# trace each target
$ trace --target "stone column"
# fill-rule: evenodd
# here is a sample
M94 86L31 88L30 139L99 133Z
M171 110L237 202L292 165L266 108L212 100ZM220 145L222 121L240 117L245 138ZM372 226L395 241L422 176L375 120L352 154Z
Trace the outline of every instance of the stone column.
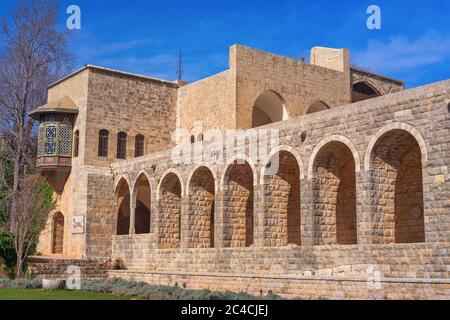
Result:
M189 200L187 195L182 195L181 203L181 207L180 228L180 249L185 249L189 248L189 228L189 206L188 202Z
M130 222L129 233L130 235L134 235L135 233L135 220L136 202L136 198L133 196L131 196L130 201Z
M260 185L258 180L254 185L254 247L264 247L264 190L263 185Z
M357 204L356 208L357 222L357 242L359 245L372 244L372 237L371 214L372 210L371 199L371 171L367 172L363 171L356 174L356 198Z
M301 191L301 244L305 247L314 245L314 213L313 180L305 178L301 180L300 193Z
M224 210L223 206L224 200L224 192L218 187L218 183L217 182L215 189L216 187L215 198L215 217L214 244L214 248L223 248L224 230L224 224L223 226L224 218Z
M158 247L159 238L158 217L159 213L159 209L156 192L156 188L154 191L152 188L151 197L151 209L150 218L151 216L150 223L150 232L152 235L151 245L153 249L157 249ZM152 184L156 186L156 183Z

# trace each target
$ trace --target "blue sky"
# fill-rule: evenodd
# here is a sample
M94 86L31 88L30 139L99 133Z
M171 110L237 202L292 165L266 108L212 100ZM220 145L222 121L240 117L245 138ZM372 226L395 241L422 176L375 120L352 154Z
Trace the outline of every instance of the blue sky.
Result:
M228 64L228 50L230 45L237 43L292 57L307 56L310 48L316 45L351 49L353 63L375 72L406 81L407 88L450 78L450 0L419 1L409 0L370 1L360 0L257 1L251 0L204 1L110 0L61 0L61 28L65 27L66 9L69 4L79 5L82 13L82 29L74 31L70 47L77 59L77 67L89 63L171 80L177 78L175 73L179 48L183 49L186 81L194 81L226 69ZM382 29L373 31L366 28L366 8L372 4L380 5L382 12ZM0 4L0 14L4 16L16 1L2 0Z

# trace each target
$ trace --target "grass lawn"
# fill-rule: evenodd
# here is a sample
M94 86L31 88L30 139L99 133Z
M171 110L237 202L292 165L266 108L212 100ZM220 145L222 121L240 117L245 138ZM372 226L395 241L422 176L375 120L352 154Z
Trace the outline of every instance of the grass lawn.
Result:
M91 292L60 290L42 290L20 289L0 289L0 300L138 300L134 297L129 297L117 296L109 294L97 293Z

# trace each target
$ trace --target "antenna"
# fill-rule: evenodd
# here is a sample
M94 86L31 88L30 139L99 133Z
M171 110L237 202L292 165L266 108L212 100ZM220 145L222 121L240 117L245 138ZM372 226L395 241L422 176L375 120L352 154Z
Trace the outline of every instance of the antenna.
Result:
M181 48L179 54L179 59L176 73L177 75L177 80L182 80L184 73L183 58Z

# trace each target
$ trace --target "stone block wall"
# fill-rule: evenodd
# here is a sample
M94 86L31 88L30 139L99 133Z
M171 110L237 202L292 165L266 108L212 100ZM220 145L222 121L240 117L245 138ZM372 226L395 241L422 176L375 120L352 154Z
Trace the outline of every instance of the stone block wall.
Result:
M264 210L264 224L265 228L264 235L264 244L267 246L286 246L290 244L297 245L301 245L301 213L300 206L301 202L300 195L300 171L296 158L287 152L280 152L278 160L278 170L274 170L271 175L266 175L264 179L264 196L267 204Z
M171 137L176 125L177 84L167 81L153 80L148 78L129 75L96 68L89 68L89 90L86 122L87 126L85 134L88 138L89 143L85 155L85 165L106 166L117 159L117 135L121 132L127 133L127 151L126 155L127 159L135 157L135 136L144 135L144 154L149 154L167 149L171 144ZM98 140L99 132L104 129L109 130L108 158L98 157Z
M338 142L331 142L324 146L317 156L314 166L315 174L314 183L314 207L315 211L314 224L317 228L314 231L315 237L314 242L316 245L337 244L355 244L357 241L356 218L356 192L355 161L352 153L344 143Z
M89 259L91 260L85 259L84 260L78 259L68 259L46 258L37 256L35 257L31 257L27 260L30 266L30 272L32 277L48 279L67 279L74 276L74 272L77 268L80 272L81 280L85 280L104 279L108 277L106 271L112 268L109 259Z
M210 129L215 129L224 130L236 127L236 112L235 73L232 69L223 72L190 84L183 86L178 89L177 104L177 128L181 128L190 131L196 138L201 132L205 132ZM202 128L195 128L195 121L201 121Z
M231 70L236 70L236 127L244 129L252 128L252 110L258 97L265 92L271 91L279 95L288 113L290 119L306 114L309 107L318 101L322 101L331 108L346 104L351 102L349 69L339 71L281 56L242 46L236 45L231 48L230 57Z
M253 160L249 154L238 157L244 164L237 164L230 160L227 165L202 163L179 165L172 164L169 151L130 161L116 163L111 166L116 180L126 179L132 187L141 173L145 172L149 177L152 198L164 194L166 177L175 175L180 183L176 193L180 195L181 223L180 248L162 250L157 241L161 238L160 228L153 229L149 235L113 236L112 257L121 257L130 270L155 270L171 272L234 272L292 274L307 272L333 273L346 272L353 276L360 266L372 265L386 267L385 277L448 278L450 219L450 189L449 185L450 147L449 141L450 117L448 106L450 99L450 80L357 103L267 126L280 130L280 146L276 149L291 154L299 168L300 184L298 197L290 197L285 184L269 176L266 180L274 183L270 187L261 182L270 158ZM201 206L203 190L193 187L193 173L200 167L217 177L215 181L214 248L189 248L191 232L197 228L192 207ZM289 229L283 221L289 218L284 202L298 208L295 199L300 199L300 246L284 246ZM171 203L160 198L157 206L152 206L152 224L163 225L170 221L161 219L161 208ZM406 237L409 244L403 244L405 224L408 230L418 230L417 220L423 218L424 239ZM415 211L417 191L422 179L423 213ZM395 168L407 168L408 180L391 170ZM407 219L403 216L405 205L405 192L410 199ZM282 161L282 169L290 171L292 166L286 161ZM352 199L344 202L353 208L340 207L341 199ZM334 216L327 220L320 218L323 212ZM254 217L251 228L247 228L250 214ZM276 218L275 212L281 215L284 211L284 218ZM335 232L342 229L342 239ZM395 223L394 215L402 222ZM275 220L281 221L279 225L273 224ZM329 239L327 243L316 239ZM378 166L381 157L383 166ZM420 159L420 174L417 173ZM278 236L270 236L279 231ZM266 216L273 211L274 215Z
M181 238L181 201L182 196L181 191L181 183L178 177L175 174L171 173L165 177L161 185L159 204L160 212L159 217L159 245L161 249L174 248L180 248Z
M108 277L118 277L132 281L143 281L153 284L184 287L188 289L243 292L257 296L265 296L269 294L276 294L289 299L316 300L320 299L375 300L450 300L450 282L446 280L399 279L382 279L375 285L364 278L352 277L335 278L331 277L299 277L277 276L256 276L249 274L185 273L118 271L108 271Z
M189 190L189 211L188 224L189 228L188 235L189 239L188 242L190 248L210 248L214 246L214 229L215 223L214 219L215 205L215 192L214 177L210 171L205 168L199 168L194 174L192 178L192 184Z

